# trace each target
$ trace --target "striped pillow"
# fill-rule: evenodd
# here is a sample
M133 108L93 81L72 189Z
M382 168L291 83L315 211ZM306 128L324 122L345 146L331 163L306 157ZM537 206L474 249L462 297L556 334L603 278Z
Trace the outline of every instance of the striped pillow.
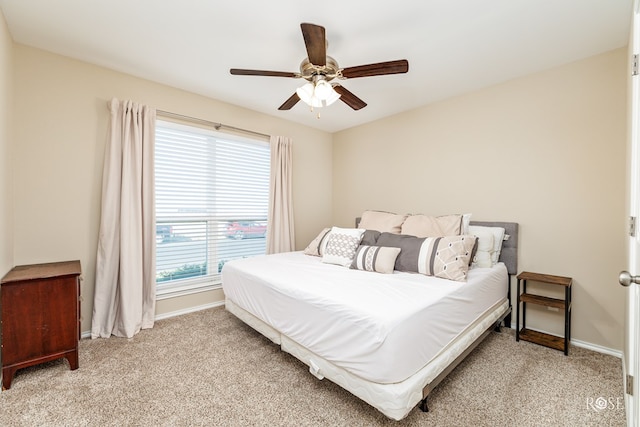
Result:
M355 257L351 266L352 269L383 273L393 273L396 259L401 250L400 248L360 245L357 250Z
M418 267L419 273L457 281L466 281L472 250L477 240L476 236L462 235L444 237L426 238L421 248L418 261Z
M405 235L397 235L390 233L382 233L377 241L377 245L382 246L402 248L396 260L395 270L413 272L446 279L460 281L465 281L473 248L477 238L469 235L419 238Z
M304 254L314 256L322 256L324 249L326 245L326 239L328 235L332 228L324 228L320 233L304 250Z

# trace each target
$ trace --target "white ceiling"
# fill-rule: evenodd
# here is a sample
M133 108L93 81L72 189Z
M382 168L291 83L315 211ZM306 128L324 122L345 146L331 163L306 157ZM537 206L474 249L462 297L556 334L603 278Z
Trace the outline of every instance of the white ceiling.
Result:
M327 131L334 132L470 91L627 45L633 0L411 0L376 2L369 0L326 0L319 2L294 0L0 0L0 6L15 42L36 47ZM306 53L300 27L301 21L325 26L329 53L343 67L400 59L409 60L409 73L344 80L341 84L369 104L363 109L355 112L341 102L312 113L301 101L289 111L276 110L304 81L299 79L230 75L229 68L241 68L296 72Z

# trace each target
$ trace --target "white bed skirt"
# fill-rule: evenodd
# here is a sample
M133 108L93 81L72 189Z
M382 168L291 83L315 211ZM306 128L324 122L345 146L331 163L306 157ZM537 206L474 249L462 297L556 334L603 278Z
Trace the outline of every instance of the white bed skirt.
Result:
M401 382L384 384L367 381L335 365L310 351L237 305L227 298L225 302L226 309L247 324L280 346L282 350L292 355L307 365L311 373L319 379L327 378L379 410L388 417L397 420L404 418L423 398L423 389L435 379L470 346L508 312L509 306L506 299L498 303L488 310L445 348L441 351L425 366L413 375Z

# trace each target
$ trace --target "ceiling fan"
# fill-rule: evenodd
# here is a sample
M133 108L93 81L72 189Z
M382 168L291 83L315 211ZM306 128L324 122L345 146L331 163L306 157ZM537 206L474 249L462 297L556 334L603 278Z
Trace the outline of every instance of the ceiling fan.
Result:
M339 99L354 110L358 110L366 106L365 102L337 82L329 83L336 79L341 80L353 78L405 73L408 71L408 61L405 59L344 68L340 68L336 60L326 54L327 42L325 36L325 27L308 23L302 23L301 28L308 56L302 62L300 66L300 72L287 72L241 69L233 68L229 70L232 75L243 75L300 78L306 79L307 83L300 88L277 109L282 110L289 110L301 99L313 108L329 105Z

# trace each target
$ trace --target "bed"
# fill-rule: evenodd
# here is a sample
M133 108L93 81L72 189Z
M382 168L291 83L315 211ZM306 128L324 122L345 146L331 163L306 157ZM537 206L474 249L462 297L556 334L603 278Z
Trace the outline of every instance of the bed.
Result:
M503 240L498 264L490 268L471 268L465 281L459 282L418 274L395 271L391 274L380 274L323 263L321 259L296 252L261 256L230 261L225 264L222 275L226 309L308 366L310 373L319 379L328 378L394 420L401 420L417 405L424 411L428 411L427 398L432 389L473 350L488 334L502 323L509 327L511 314L510 293L511 276L517 273L518 224L507 222L471 222L472 226L503 227L509 239Z

